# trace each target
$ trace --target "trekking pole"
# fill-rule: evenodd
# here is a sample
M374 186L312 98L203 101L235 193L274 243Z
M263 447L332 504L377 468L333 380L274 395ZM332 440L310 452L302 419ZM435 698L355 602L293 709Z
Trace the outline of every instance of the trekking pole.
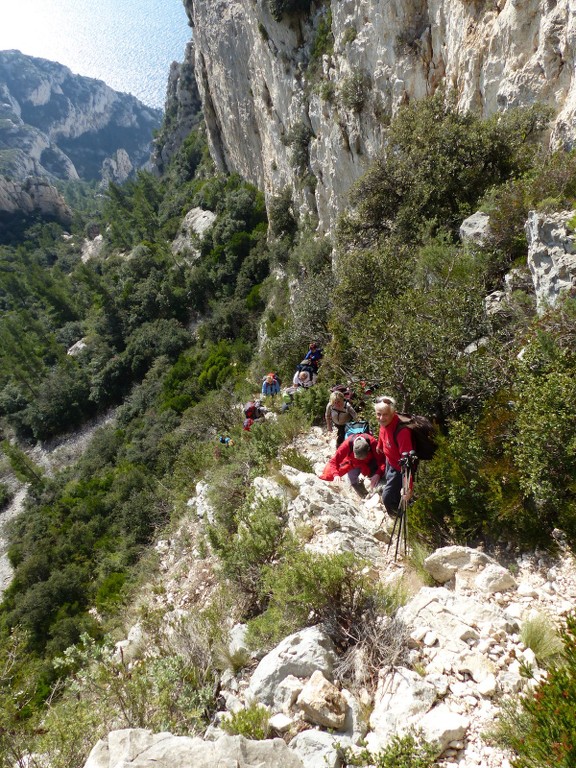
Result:
M403 452L400 460L402 475L402 493L397 516L395 519L391 537L388 546L387 555L389 551L395 536L396 538L394 561L397 560L400 547L400 542L403 541L405 556L407 553L407 509L409 501L408 496L413 476L417 467L417 457L415 451L410 451L410 453Z

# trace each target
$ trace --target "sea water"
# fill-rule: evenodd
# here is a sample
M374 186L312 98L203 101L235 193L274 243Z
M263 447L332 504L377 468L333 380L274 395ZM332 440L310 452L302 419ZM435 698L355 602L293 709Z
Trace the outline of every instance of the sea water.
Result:
M48 59L69 67L74 73L102 80L114 90L131 93L148 106L163 108L170 65L172 61L182 62L186 43L192 38L182 0L1 0L0 21L0 50L16 49L27 55Z

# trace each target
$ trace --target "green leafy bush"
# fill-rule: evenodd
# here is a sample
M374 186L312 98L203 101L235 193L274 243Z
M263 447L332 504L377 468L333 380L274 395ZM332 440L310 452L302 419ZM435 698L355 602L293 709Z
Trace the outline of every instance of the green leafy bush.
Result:
M0 509L2 509L8 505L11 501L14 495L13 491L9 487L9 486L2 482L0 482Z
M363 110L370 87L370 80L368 75L364 72L360 71L356 71L344 78L339 87L339 94L341 102L345 108L359 114Z
M283 17L286 15L308 14L310 10L311 0L267 0L269 9L272 16L278 22L282 21Z
M344 766L370 766L370 768L431 768L435 765L438 752L436 745L426 743L420 734L409 733L403 736L393 736L386 748L376 753L372 753L366 749L356 753L350 749L343 750Z
M365 572L366 563L351 553L323 556L304 551L291 553L290 557L274 566L269 566L263 571L262 589L265 599L270 604L264 614L249 622L249 633L255 642L273 643L296 629L322 623L325 627L342 651L355 642L367 612L374 609L389 613L397 607L394 595L385 592L372 582Z
M250 706L230 714L222 719L220 725L225 732L232 735L241 735L248 739L255 740L263 740L268 738L270 729L269 725L270 711L265 707L258 704L254 704Z
M401 233L405 242L419 233L426 222L434 222L455 231L465 217L473 212L477 202L490 187L528 169L537 150L533 140L545 125L548 116L539 108L512 110L482 121L471 113L460 113L446 101L440 89L433 97L414 102L402 109L390 126L383 142L383 151L363 177L357 182L350 198L355 210L351 231L366 237L371 229L374 237L391 232ZM355 87L351 89L352 103L362 104L362 90Z

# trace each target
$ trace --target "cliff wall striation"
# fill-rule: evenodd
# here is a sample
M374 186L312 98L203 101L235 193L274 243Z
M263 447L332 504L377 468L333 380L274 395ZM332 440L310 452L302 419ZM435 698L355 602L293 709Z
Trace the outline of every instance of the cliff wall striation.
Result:
M321 229L329 229L344 205L350 185L360 176L381 145L383 127L403 103L427 96L443 85L462 109L473 109L485 116L516 106L540 103L551 106L555 115L549 136L552 146L572 147L576 134L576 6L569 0L321 0L295 3L284 0L184 0L193 30L195 71L207 126L212 155L221 169L236 171L266 191L268 198L288 186L301 210L317 213Z

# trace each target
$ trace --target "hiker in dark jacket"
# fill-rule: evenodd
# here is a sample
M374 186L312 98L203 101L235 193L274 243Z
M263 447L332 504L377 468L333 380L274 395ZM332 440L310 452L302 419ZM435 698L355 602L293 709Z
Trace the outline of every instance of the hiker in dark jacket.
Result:
M413 450L413 442L410 429L402 426L398 417L394 397L383 396L376 399L375 404L375 413L380 426L377 447L378 454L385 457L385 481L381 493L382 501L387 512L392 515L396 514L400 503L402 492L402 476L400 460L403 453L408 453ZM412 497L412 487L408 492L408 498Z
M375 437L366 433L358 435L352 435L341 444L325 467L319 479L331 481L346 474L353 489L362 498L368 494L364 485L360 480L360 475L370 478L372 488L375 488L384 472L384 458L377 453L377 442Z
M326 407L325 415L326 427L330 433L335 425L337 432L336 449L340 446L345 438L345 430L347 422L356 421L357 415L350 403L346 400L342 392L336 391L330 395L329 401Z
M305 360L312 364L316 371L317 371L321 360L323 356L323 352L314 341L309 344L309 349L305 356L304 360Z

